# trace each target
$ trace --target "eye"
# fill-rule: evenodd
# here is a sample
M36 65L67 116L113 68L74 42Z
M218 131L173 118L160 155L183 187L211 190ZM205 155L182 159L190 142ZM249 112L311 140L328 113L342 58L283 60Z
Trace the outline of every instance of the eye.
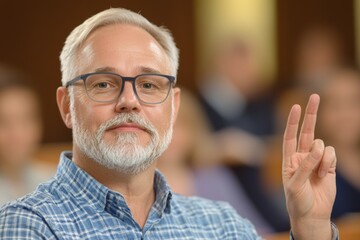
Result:
M167 91L169 84L169 83L168 79L162 76L156 75L145 75L138 77L136 80L136 87L138 91L144 93L149 94L153 94L158 93L163 91Z
M97 88L106 89L104 88L109 88L110 86L111 85L107 82L100 82L96 84L95 87Z
M144 84L143 82L141 87L144 89L151 89L155 87L155 85L149 82L145 82Z
M112 76L102 75L95 75L90 78L87 79L87 85L88 89L99 90L109 90L115 88L119 88L119 87L121 83L117 79Z

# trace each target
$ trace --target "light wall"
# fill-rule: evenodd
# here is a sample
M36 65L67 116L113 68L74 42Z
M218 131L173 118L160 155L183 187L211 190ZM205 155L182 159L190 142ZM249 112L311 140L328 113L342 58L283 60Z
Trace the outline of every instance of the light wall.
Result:
M360 67L360 1L356 0L354 0L354 8L355 14L354 12L355 20L355 38L356 56L357 66Z
M207 60L208 60L215 43L223 36L229 35L229 32L249 35L256 45L261 56L260 60L264 74L270 79L276 74L276 11L275 0L196 0L196 30L196 37L197 41L196 45L198 60L198 65L197 69L199 69L198 75L202 75L206 67Z

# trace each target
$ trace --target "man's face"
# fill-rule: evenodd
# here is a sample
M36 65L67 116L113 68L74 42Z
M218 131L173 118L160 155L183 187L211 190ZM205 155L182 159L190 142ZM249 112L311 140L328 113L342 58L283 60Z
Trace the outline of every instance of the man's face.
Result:
M139 102L134 92L130 82L126 82L122 93L118 99L111 103L103 103L95 102L88 98L82 84L73 87L74 95L72 106L72 119L74 143L84 154L101 164L111 168L130 173L135 173L149 166L167 146L170 140L174 114L173 99L177 102L178 97L173 98L173 95L178 95L178 89L173 89L166 101L160 104L147 105ZM101 70L131 77L145 73L153 73L172 74L169 60L163 49L153 37L144 30L136 26L121 24L116 24L100 28L93 32L79 51L79 74L89 73Z

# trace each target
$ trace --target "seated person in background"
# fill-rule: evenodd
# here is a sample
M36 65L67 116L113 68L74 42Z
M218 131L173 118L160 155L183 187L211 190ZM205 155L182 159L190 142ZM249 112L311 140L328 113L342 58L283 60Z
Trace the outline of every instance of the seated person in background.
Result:
M198 196L207 198L212 200L225 201L231 204L240 215L250 220L260 234L266 234L272 231L248 198L242 187L229 171L220 161L220 157L219 148L211 131L209 124L199 103L196 97L182 87L181 92L181 103L174 126L173 138L168 148L159 158L157 167L165 176L170 187L173 192L188 196Z
M263 219L276 231L285 231L289 229L289 221L287 215L279 214L275 205L268 196L267 191L261 180L261 168L268 139L275 131L275 110L270 91L269 82L264 75L260 64L263 60L260 50L250 37L242 35L232 35L225 38L217 44L211 62L212 64L208 71L208 76L200 82L200 102L201 102L216 138L222 161L226 165L223 169L231 179L237 181L236 185L243 190Z
M261 239L251 223L238 215L228 204L195 197L186 197L171 192L162 174L156 170L157 159L169 145L180 102L180 89L175 86L178 63L178 51L169 31L153 24L139 14L123 9L109 9L95 15L74 29L67 39L60 57L62 66L62 86L57 89L57 102L63 121L73 132L73 151L62 153L57 174L51 181L39 186L35 192L0 208L0 239L180 239ZM337 237L336 227L330 223L331 210L335 197L335 168L336 160L334 148L325 146L322 140L314 140L315 118L320 100L318 94L310 97L298 143L297 134L301 112L300 105L292 107L284 137L283 176L288 210L292 225L292 234L295 240L329 240Z
M208 123L197 100L190 92L183 88L181 90L181 103L174 126L172 141L167 149L159 158L158 164L157 166L164 175L173 191L187 196L196 195L197 191L195 188L194 170L197 169L207 168L218 164L219 158L218 150L214 139L210 131Z
M235 35L226 37L216 45L214 52L205 77L199 83L200 100L213 129L217 131L228 129L236 130L246 133L254 138L268 136L274 133L274 108L270 91L270 83L262 73L260 64L262 57L253 41L252 43L249 37ZM242 156L240 153L234 158L243 157L247 160L249 153ZM245 139L247 136L238 136Z
M22 75L14 70L9 69L5 67L0 67L0 194L0 205L33 191L39 183L44 181L50 176L42 166L35 164L32 158L40 143L42 129L41 125L40 106L36 94L25 82Z
M354 70L346 69L337 72L328 79L327 83L323 86L321 91L322 103L318 124L319 135L329 143L334 146L336 146L338 159L336 185L337 183L337 193L331 217L335 220L350 213L356 212L360 213L360 120L360 73Z
M299 36L297 45L295 51L292 69L293 69L292 81L289 83L293 85L295 91L299 91L306 96L314 92L318 92L327 82L329 78L336 70L345 66L350 61L346 57L346 47L343 41L341 32L332 26L315 24L310 26Z

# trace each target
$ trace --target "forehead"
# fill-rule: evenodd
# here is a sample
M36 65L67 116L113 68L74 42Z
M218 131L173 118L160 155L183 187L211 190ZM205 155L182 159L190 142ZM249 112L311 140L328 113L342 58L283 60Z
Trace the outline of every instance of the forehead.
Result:
M143 29L134 25L124 24L112 24L95 30L87 39L79 50L80 70L90 71L99 68L110 67L118 70L120 73L132 71L136 68L140 69L145 67L154 69L164 73L169 73L170 69L169 59L165 51L152 35Z

